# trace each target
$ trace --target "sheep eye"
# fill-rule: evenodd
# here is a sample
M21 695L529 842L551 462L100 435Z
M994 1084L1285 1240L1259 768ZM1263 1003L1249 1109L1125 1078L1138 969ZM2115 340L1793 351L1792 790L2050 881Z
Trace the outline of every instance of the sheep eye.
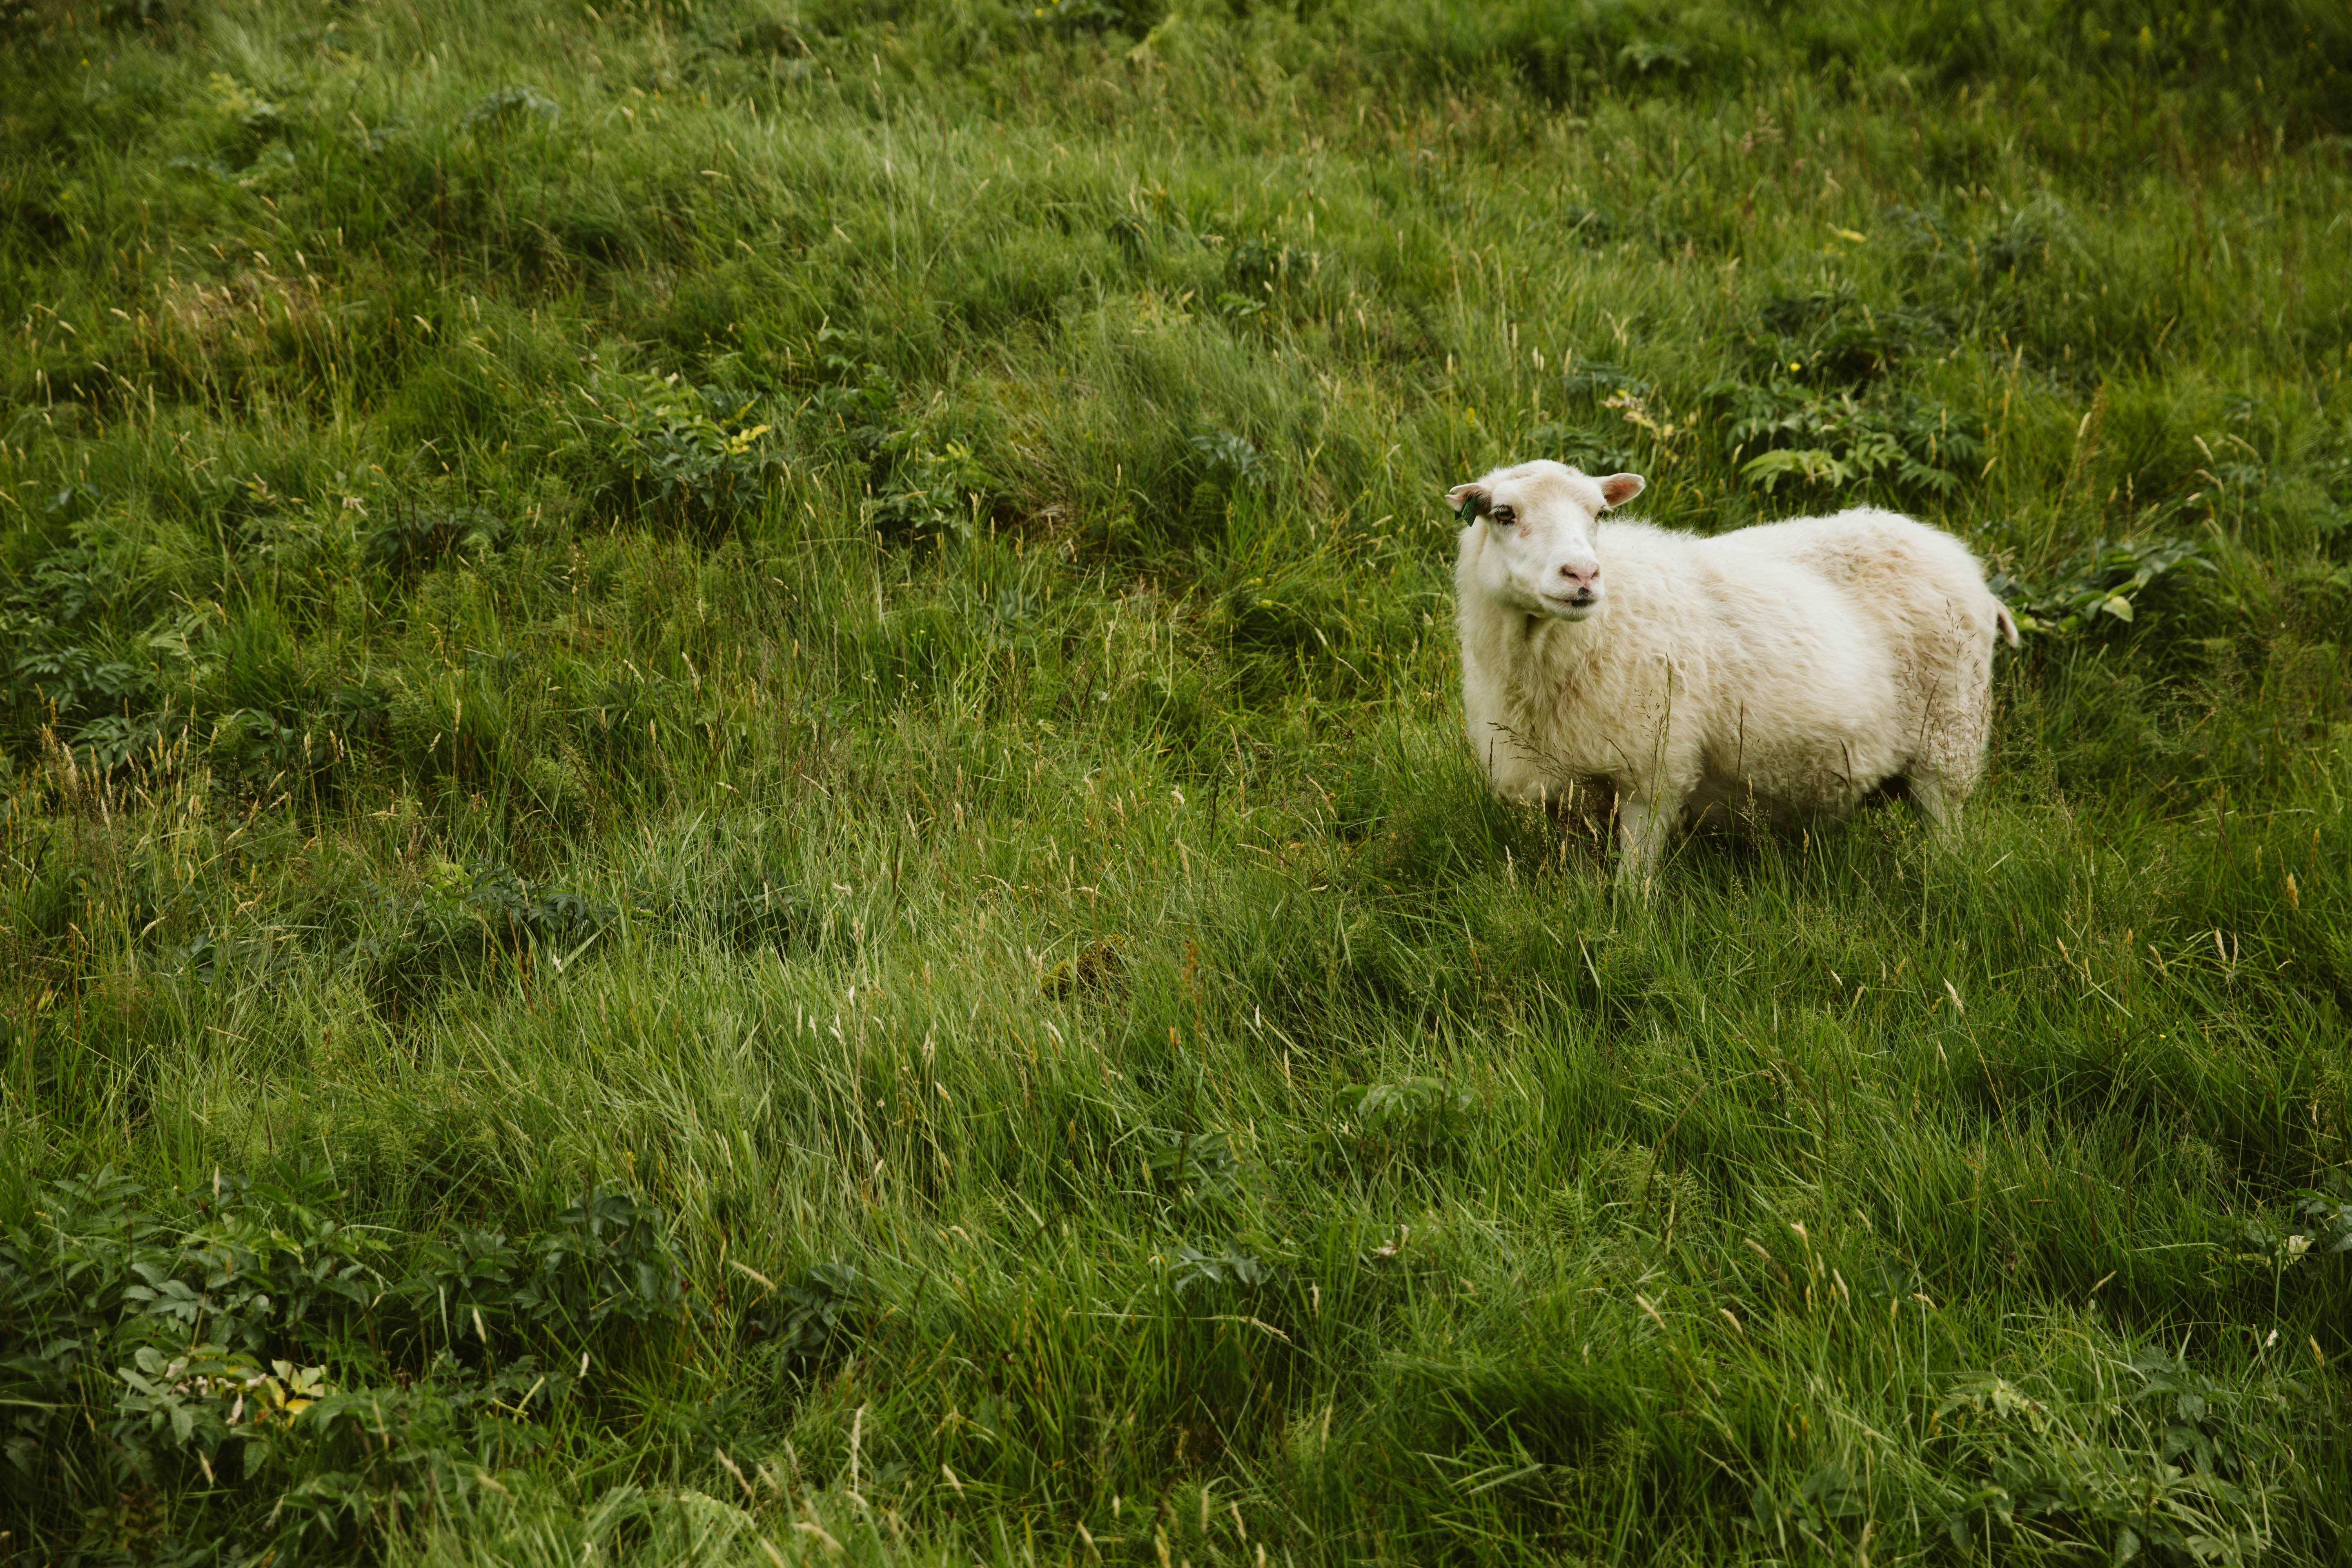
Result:
M1494 521L1503 525L1509 525L1516 521L1515 510L1508 506L1495 507L1490 514Z

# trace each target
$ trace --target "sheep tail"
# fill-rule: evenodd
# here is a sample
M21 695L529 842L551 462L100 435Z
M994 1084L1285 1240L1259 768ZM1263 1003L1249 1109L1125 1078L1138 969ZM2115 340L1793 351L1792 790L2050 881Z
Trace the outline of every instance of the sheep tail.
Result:
M2014 648L2020 645L2020 634L2016 622L2006 604L1996 599L1997 624L2000 633L2009 647Z

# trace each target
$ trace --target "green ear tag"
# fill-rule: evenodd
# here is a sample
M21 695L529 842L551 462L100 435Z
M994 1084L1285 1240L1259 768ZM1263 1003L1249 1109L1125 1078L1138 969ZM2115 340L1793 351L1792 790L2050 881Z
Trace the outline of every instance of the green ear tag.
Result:
M1475 517L1478 499L1475 494L1465 498L1457 510L1457 520L1465 525Z

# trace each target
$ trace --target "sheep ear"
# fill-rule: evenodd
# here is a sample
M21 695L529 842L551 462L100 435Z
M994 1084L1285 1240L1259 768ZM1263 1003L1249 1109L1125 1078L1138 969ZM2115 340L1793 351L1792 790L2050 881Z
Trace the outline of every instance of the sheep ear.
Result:
M1618 473L1602 479L1599 481L1605 508L1612 509L1622 505L1638 496L1645 489L1645 480L1639 475L1629 473Z
M1467 483L1452 488L1446 494L1447 504L1465 522L1473 517L1486 515L1491 504L1491 494L1485 486L1475 483Z

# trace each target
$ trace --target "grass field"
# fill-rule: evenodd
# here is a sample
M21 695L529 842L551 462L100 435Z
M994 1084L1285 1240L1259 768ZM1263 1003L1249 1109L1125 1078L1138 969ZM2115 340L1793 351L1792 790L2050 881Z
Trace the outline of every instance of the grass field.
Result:
M2352 12L2321 0L1727 4L996 2L18 0L0 9L0 1563L2324 1563L2352 1531ZM1646 899L1612 894L1598 851L1487 797L1460 731L1444 487L1533 455L1647 474L1643 515L1701 531L1867 499L1968 538L2034 630L2002 661L1990 778L1950 847L1889 807L1787 839L1687 842Z

